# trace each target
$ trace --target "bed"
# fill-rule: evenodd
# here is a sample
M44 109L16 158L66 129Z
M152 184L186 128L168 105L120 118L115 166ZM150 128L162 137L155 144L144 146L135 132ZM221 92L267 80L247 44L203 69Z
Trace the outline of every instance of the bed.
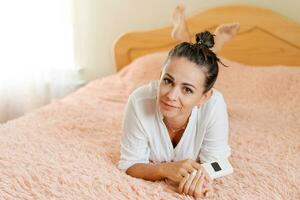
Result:
M114 51L118 73L95 80L64 98L27 114L19 118L0 125L0 199L194 199L191 197L178 194L175 188L163 182L152 182L130 177L116 168L119 158L121 130L123 111L128 96L136 87L158 78L167 50L179 42L170 37L171 26L154 30L125 33L115 42ZM232 175L214 180L214 195L208 199L300 199L300 174L298 170L300 161L300 25L270 10L248 6L224 6L204 11L186 20L191 32L191 38L197 32L205 29L212 30L222 23L239 22L241 26L239 34L219 52L222 60L229 68L220 67L220 73L215 87L222 92L228 106L230 129L229 143L232 149L232 155L230 159L235 171Z

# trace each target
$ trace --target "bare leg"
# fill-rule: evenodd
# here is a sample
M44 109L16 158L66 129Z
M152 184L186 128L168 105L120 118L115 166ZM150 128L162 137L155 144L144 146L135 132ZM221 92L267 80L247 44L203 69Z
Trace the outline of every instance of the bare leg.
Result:
M172 18L173 22L172 38L173 38L180 41L181 42L191 42L190 36L191 36L185 20L185 9L183 5L178 5L173 12ZM215 53L222 49L222 47L236 35L240 28L240 24L238 23L230 23L228 24L223 24L217 27L214 33L216 35L214 39L215 39L215 44L213 48L212 49Z
M224 46L224 44L231 40L237 33L238 32L240 28L240 24L238 23L231 23L229 24L223 24L217 27L214 33L216 35L214 39L215 39L215 44L212 50L216 53L217 52Z
M173 24L173 29L171 34L172 38L173 38L180 41L181 42L191 42L190 38L190 34L188 28L186 24L185 17L185 9L183 5L178 5L173 12L172 18Z

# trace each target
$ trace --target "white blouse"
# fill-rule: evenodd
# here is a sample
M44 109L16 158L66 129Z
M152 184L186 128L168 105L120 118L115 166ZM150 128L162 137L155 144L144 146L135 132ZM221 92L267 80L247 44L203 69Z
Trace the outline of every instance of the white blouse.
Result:
M118 169L125 171L131 166L136 163L163 162L177 161L190 158L199 162L204 163L226 158L231 155L231 151L228 142L228 123L227 106L221 93L213 87L213 95L199 108L196 105L192 110L187 126L178 144L174 148L166 127L163 121L163 117L159 109L157 97L159 81L157 80L151 82L147 85L142 86L136 89L130 96L125 110L125 114L123 124L123 133L121 141L120 158Z

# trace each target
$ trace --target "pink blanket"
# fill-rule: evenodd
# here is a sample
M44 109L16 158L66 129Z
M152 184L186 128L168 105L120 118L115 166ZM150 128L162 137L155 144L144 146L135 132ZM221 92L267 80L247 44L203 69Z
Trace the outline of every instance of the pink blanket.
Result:
M163 182L150 182L130 177L116 168L119 157L119 148L123 110L128 96L134 88L158 77L166 54L160 53L140 58L117 74L94 81L63 99L0 126L0 199L132 199L193 199L190 197L181 195L175 192L176 188L167 185ZM234 174L214 181L214 195L209 199L252 199L300 199L299 187L300 183L300 175L299 171L300 159L300 68L279 66L254 68L225 60L229 68L220 67L220 74L216 86L223 94L228 106L230 125L230 145L232 149L231 162L235 170Z

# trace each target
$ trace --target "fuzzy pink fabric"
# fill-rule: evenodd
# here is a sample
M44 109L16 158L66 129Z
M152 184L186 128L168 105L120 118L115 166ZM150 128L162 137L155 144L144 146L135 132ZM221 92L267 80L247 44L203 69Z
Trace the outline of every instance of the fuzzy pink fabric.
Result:
M163 182L151 182L133 178L118 170L116 166L119 159L119 151L123 110L128 96L133 89L139 86L159 77L161 67L165 58L166 53L157 53L137 60L117 74L94 81L63 99L0 126L0 199L136 199L193 199L190 197L181 195L175 192L176 188L167 185ZM300 173L298 169L300 162L300 68L279 66L269 67L251 67L224 60L230 68L220 67L220 74L216 86L223 94L228 106L230 125L230 145L232 149L231 162L235 170L234 174L214 181L214 195L208 199L240 200L267 199L273 200L286 199L300 199L299 187L300 183Z

